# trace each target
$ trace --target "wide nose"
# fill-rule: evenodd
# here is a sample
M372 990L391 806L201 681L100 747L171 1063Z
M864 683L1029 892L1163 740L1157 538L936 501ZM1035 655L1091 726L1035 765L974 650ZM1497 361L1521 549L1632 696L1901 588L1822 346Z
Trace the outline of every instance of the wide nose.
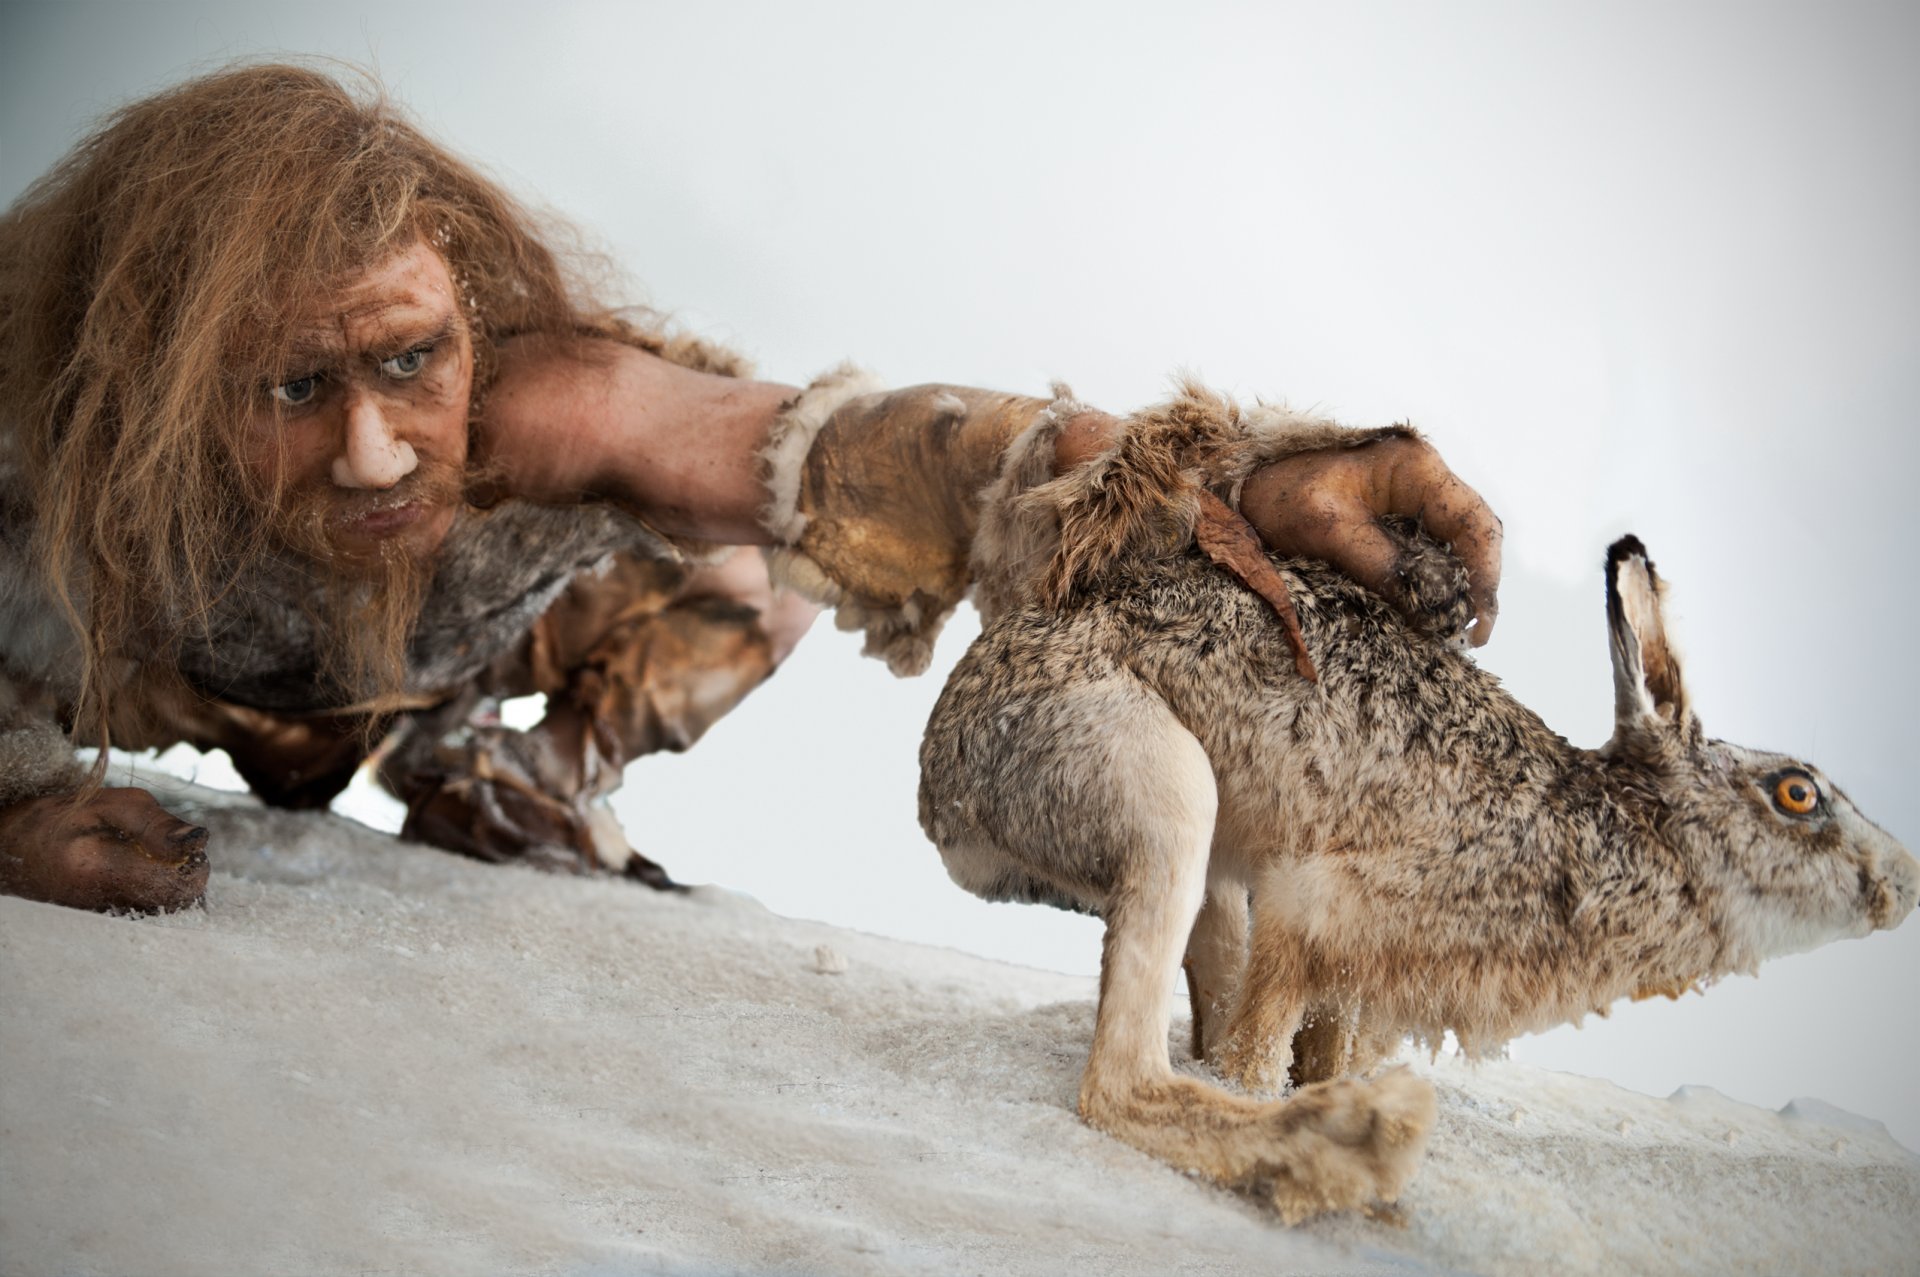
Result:
M398 435L378 396L355 384L347 389L345 411L345 427L341 453L332 463L332 478L337 487L361 490L382 490L392 487L414 470L419 462L412 446Z

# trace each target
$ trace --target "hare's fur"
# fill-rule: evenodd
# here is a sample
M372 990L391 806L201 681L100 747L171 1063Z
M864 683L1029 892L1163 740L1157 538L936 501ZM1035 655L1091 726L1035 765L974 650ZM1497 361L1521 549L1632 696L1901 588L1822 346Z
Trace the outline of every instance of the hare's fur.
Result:
M1659 584L1637 541L1616 545L1607 572L1619 718L1615 738L1600 752L1574 749L1453 647L1412 631L1396 611L1322 565L1280 559L1320 681L1305 682L1267 603L1189 548L1139 552L1092 588L1010 602L956 667L933 713L922 750L921 820L957 882L980 895L1091 910L1107 923L1097 1027L1079 1103L1088 1121L1178 1166L1267 1191L1287 1218L1394 1197L1415 1168L1435 1112L1431 1089L1404 1071L1352 1079L1410 1034L1435 1043L1450 1029L1470 1051L1643 994L1680 991L1771 956L1900 922L1920 895L1920 866L1808 764L1706 739L1688 705L1659 613ZM1252 1092L1301 1085L1286 1099L1251 1099L1173 1073L1166 1048L1173 974L1184 960L1193 1002L1196 1052ZM1795 818L1771 802L1776 777L1804 771L1821 793L1818 811ZM1408 541L1409 579L1462 580L1436 546Z

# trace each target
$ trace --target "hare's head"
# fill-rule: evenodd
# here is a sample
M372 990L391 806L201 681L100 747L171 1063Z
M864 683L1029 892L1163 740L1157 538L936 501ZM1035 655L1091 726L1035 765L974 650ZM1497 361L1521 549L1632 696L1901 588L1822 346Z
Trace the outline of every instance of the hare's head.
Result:
M1822 772L1807 761L1709 739L1701 729L1685 690L1678 658L1667 638L1661 598L1663 587L1639 539L1628 535L1610 547L1607 564L1607 607L1616 694L1616 730L1604 753L1636 768L1653 794L1662 839L1685 858L1722 932L1727 970L1748 969L1761 960L1900 925L1920 900L1920 865L1897 841L1864 816Z

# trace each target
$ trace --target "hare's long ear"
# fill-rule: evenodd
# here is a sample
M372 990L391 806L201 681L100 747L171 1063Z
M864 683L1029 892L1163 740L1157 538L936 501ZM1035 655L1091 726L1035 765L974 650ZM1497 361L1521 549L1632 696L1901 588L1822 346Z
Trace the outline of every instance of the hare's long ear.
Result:
M1639 538L1627 534L1609 548L1607 560L1607 610L1616 697L1616 743L1630 730L1652 727L1690 731L1694 723L1677 656L1667 637L1662 601L1663 586Z

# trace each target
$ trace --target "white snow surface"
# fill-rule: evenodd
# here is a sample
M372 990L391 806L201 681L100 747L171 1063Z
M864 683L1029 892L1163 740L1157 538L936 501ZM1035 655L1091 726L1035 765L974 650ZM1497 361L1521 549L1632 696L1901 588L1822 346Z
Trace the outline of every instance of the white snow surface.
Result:
M1048 1274L1760 1272L1915 1272L1920 1163L1875 1123L1805 1099L1776 1114L1691 1087L1665 1100L1509 1062L1412 1061L1439 1089L1440 1115L1427 1158L1393 1218L1332 1217L1288 1229L1254 1199L1178 1173L1078 1122L1072 1104L1095 1013L1093 982L779 917L741 896L709 888L682 895L475 863L394 840L333 815L266 812L245 799L184 786L163 796L215 832L208 908L157 918L104 917L0 897L0 1273L21 1274L911 1273Z

